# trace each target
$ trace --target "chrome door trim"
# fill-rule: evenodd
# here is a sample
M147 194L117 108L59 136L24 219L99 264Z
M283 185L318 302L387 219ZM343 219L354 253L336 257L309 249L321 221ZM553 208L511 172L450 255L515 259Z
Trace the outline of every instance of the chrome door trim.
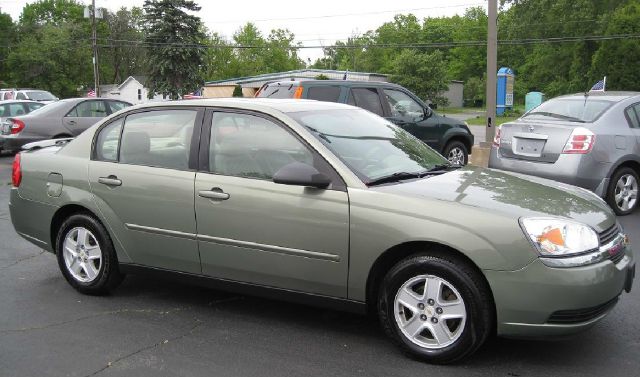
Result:
M159 228L144 226L135 224L131 224L127 223L125 225L128 229L147 233L156 234L175 237L196 240L196 235L192 233L187 233L178 231L170 230Z
M197 235L197 239L201 241L224 245L247 248L257 250L268 252L309 258L329 261L334 262L340 262L340 256L333 254L297 249L271 245L262 244L251 242L204 235Z

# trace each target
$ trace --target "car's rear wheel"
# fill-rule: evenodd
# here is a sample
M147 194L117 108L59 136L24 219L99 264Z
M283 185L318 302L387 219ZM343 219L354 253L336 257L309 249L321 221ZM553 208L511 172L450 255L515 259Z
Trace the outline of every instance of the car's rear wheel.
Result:
M71 286L82 293L95 295L106 294L116 287L123 280L123 275L119 272L117 258L111 239L103 225L93 217L87 214L82 213L73 215L65 220L58 231L56 242L56 252L59 266L62 273Z
M607 194L607 201L617 215L627 215L634 211L638 204L638 193L640 184L640 180L637 173L632 168L625 167L616 171L611 178Z
M468 152L466 146L462 142L458 141L450 141L446 146L443 153L444 157L452 164L462 166L468 164Z
M462 261L427 255L416 255L401 261L390 270L383 280L378 303L378 310L381 323L387 334L408 354L419 359L432 363L444 364L458 361L472 354L483 344L492 331L493 309L491 297L482 279L475 270Z

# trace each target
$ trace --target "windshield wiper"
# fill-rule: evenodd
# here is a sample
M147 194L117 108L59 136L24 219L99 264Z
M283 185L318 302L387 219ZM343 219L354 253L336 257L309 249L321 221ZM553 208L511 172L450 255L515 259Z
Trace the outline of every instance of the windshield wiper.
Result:
M392 174L374 179L367 182L366 183L367 186L373 186L386 183L395 182L408 179L421 178L425 172L397 172Z
M575 117L559 114L548 112L536 111L538 112L531 112L526 114L527 116L530 115L541 115L555 118L560 119L567 120L575 122L585 123L585 121Z

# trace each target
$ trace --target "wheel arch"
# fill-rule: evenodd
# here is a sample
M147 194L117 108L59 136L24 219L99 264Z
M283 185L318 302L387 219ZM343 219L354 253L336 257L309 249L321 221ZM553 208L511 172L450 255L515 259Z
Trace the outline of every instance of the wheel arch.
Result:
M92 211L88 208L79 204L68 204L59 208L54 214L51 221L50 230L50 234L52 249L55 255L56 251L56 244L57 234L60 228L65 220L72 215L80 213L84 213L89 215L93 217L98 221L104 225L100 218Z
M467 153L471 155L472 148L472 144L470 138L466 135L462 133L452 133L448 135L447 135L442 145L442 151L444 152L448 144L454 141L458 141L462 143L465 147L467 149Z
M495 331L496 319L496 312L495 301L491 288L487 279L480 268L467 256L463 253L449 246L435 242L429 241L409 241L392 247L383 252L374 262L367 277L366 286L366 299L367 311L370 313L375 313L380 284L387 272L396 264L400 261L414 254L426 254L441 257L465 264L476 272L484 284L484 288L488 293L491 300L491 306L493 314L493 325Z

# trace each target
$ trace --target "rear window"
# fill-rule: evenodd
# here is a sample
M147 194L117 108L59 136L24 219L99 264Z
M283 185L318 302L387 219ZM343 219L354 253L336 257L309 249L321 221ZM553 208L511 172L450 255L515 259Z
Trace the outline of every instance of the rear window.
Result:
M263 88L263 90L259 93L258 97L271 98L293 98L295 92L298 86L294 84L284 84L278 83L276 84L270 84Z
M562 98L552 99L542 104L523 116L524 117L545 117L578 122L592 122L599 118L602 114L614 104L614 102L601 99L596 99L585 97L584 99L578 98Z
M329 102L338 102L340 94L341 88L337 86L319 86L315 87L310 87L308 90L307 98L310 99Z
M363 108L378 115L383 116L383 111L382 106L378 92L375 88L352 88L349 100L349 104L354 104L359 107Z

